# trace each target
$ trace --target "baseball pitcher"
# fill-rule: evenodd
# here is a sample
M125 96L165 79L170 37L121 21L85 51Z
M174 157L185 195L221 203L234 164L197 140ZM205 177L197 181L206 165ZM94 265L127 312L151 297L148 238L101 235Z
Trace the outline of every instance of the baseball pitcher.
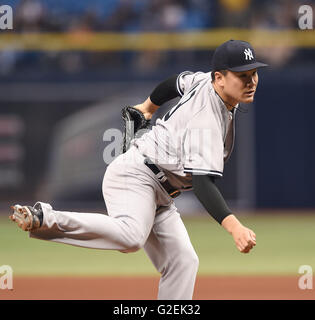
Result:
M256 61L255 52L251 45L245 41L231 40L224 43L216 49L212 59L212 71L207 73L186 71L173 76L159 84L142 104L124 108L122 112L125 128L122 153L108 166L104 176L102 190L108 213L102 214L56 211L47 203L37 202L34 207L17 205L13 206L13 213L10 217L22 229L29 232L30 237L90 248L116 250L123 252L132 252L143 248L161 275L158 294L158 299L192 299L198 266L198 258L173 199L184 191L192 190L208 212L221 226L231 234L239 251L247 254L256 244L256 234L240 222L229 208L215 183L217 178L222 177L224 166L233 149L235 129L235 113L240 103L249 103L253 101L258 82L257 69L267 65ZM153 125L151 131L147 129L153 114L164 103L178 96L181 97L178 103Z

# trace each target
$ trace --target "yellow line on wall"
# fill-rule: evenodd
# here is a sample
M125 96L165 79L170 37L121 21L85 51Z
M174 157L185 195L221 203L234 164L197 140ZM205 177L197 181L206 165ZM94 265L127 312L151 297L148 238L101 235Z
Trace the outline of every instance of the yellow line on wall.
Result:
M0 32L0 50L7 50L11 49L25 51L63 51L72 50L95 51L118 51L129 50L133 51L146 50L200 50L213 49L225 41L232 39L240 39L251 42L254 47L286 47L315 48L315 31L311 30L256 30L234 29L213 29L208 31L192 32L168 33L137 33L91 32L53 33L26 33Z

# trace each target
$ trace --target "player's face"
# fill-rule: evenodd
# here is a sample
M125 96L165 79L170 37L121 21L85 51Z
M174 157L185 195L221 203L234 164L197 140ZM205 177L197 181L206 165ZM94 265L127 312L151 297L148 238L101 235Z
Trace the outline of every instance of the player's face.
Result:
M258 76L257 69L252 69L252 70L241 72L236 72L228 71L224 78L224 91L227 96L232 100L239 102L245 103L249 103L253 102L256 90L258 83Z

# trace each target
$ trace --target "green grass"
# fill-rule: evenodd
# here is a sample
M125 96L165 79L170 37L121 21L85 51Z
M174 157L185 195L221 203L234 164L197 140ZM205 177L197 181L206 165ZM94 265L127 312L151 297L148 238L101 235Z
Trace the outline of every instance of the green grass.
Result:
M199 256L200 261L199 274L238 274L249 275L264 274L268 275L275 274L289 275L290 274L297 275L299 266L305 264L309 265L315 268L315 215L311 216L302 216L297 213L297 215L271 215L263 216L239 217L243 224L251 229L256 233L257 239L257 244L253 250L248 254L242 254L236 249L232 237L216 223L211 221L201 221L195 220L187 221L187 228L191 235L191 240Z
M190 235L191 240L200 260L199 274L210 274L232 275L241 274L246 275L267 274L297 275L299 266L305 264L315 267L315 215L301 215L297 211L296 215L266 215L242 216L240 218L244 225L254 230L257 236L257 245L250 254L242 254L238 252L230 235L212 219L206 216L193 219L188 217L184 221ZM143 250L136 253L126 254L114 251L110 251L80 248L67 245L38 240L29 238L28 234L19 229L5 217L0 217L0 266L6 264L12 267L15 275L137 275L158 275Z

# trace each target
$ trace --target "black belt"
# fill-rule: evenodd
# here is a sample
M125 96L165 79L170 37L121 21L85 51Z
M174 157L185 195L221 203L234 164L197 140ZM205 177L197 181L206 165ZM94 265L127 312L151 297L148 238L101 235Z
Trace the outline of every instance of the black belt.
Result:
M174 188L168 181L167 177L166 177L164 172L159 169L155 164L151 163L149 159L147 157L144 161L144 163L155 175L158 180L166 191L170 196L170 197L175 198L181 194L181 192L177 189Z

